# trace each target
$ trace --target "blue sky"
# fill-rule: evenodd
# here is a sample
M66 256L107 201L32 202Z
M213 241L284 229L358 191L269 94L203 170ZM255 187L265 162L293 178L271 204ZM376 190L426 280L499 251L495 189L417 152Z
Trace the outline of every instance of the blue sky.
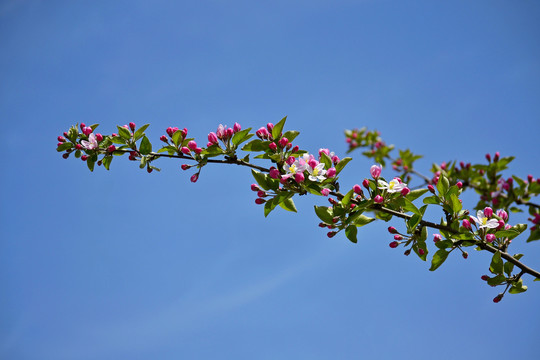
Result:
M428 264L389 248L385 222L360 229L358 245L351 244L342 234L328 240L311 207L326 200L312 197L297 199L298 214L277 210L266 219L248 186L253 182L248 169L222 166L206 167L195 185L176 160L160 160L161 173L147 174L125 158L114 159L110 173L100 167L92 174L79 159L63 160L55 150L56 137L74 123L100 123L102 133L114 132L116 125L151 123L147 133L156 146L167 126L185 127L202 142L221 123L256 128L288 116L287 128L302 132L295 142L312 153L325 146L344 157L346 149L342 130L364 126L381 131L385 141L424 155L417 167L426 173L432 163L455 159L479 163L486 152L517 156L508 174L540 176L538 141L540 109L540 4L530 1L456 1L451 4L429 1L257 1L12 1L0 1L0 149L3 154L0 251L0 357L7 359L175 359L182 358L287 359L504 358L537 359L540 289L527 278L529 292L492 303L497 291L479 280L489 265L489 255L473 252L467 261L455 255L433 274ZM356 154L340 178L347 188L367 177L371 162ZM525 252L524 262L539 269L539 244L515 240L512 252ZM515 215L510 222L526 221Z

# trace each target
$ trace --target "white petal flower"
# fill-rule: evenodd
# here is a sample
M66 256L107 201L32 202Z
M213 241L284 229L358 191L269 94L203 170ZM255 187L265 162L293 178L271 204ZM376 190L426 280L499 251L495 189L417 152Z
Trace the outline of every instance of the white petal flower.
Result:
M89 141L82 140L81 143L82 146L87 149L90 150L98 148L98 143L94 133L91 133L89 136Z
M303 173L306 169L306 165L302 158L299 162L297 159L292 165L286 164L282 167L286 172L287 173L281 177L286 179L290 177L295 175L297 173Z
M325 165L323 164L325 163L320 163L314 168L308 165L307 170L310 175L309 174L309 179L312 181L323 181L325 178L326 170L324 170Z
M378 180L378 188L382 190L387 190L388 193L392 193L399 192L408 186L406 185L408 184L400 182L398 179L393 179L388 183L382 180Z
M490 229L496 228L500 225L499 224L498 220L494 219L489 219L485 216L483 211L478 209L477 213L477 217L471 216L472 220L473 219L480 229L483 228L492 228Z

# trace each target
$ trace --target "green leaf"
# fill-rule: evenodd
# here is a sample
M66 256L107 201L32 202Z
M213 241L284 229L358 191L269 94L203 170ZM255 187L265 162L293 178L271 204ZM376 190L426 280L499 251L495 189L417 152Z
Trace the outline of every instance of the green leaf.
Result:
M117 144L126 144L126 142L123 138L119 136L114 136L116 137L111 137L110 139L112 143Z
M454 213L459 213L459 210L460 212L462 208L462 204L459 200L458 196L455 194L451 194L450 198L452 209Z
M342 159L335 165L336 173L337 174L339 174L341 171L347 164L349 162L353 159L349 157L346 157Z
M412 190L408 195L407 193L406 199L407 199L412 202L413 201L424 194L429 190L427 189L418 189L416 190Z
M64 151L73 147L73 144L69 142L65 142L63 143L57 147L57 151L60 152Z
M325 164L325 168L328 169L332 167L332 162L329 156L322 152L320 158L321 162Z
M123 139L128 140L131 138L131 132L127 129L123 127L117 126L119 133L118 133Z
M286 198L278 204L282 207L282 208L288 211L294 212L298 212L297 211L296 207L292 199L292 193L291 196Z
M271 188L270 184L268 180L268 176L252 169L252 173L256 181L259 185L259 186L265 190L270 190Z
M241 150L246 151L263 151L267 149L268 147L269 142L258 139L254 139L248 143L243 146Z
M514 268L514 264L510 262L505 262L503 268L505 273L509 276L510 276Z
M415 214L422 215L417 207L407 198L403 198L404 202L403 209L407 211L409 211Z
M501 253L497 251L493 256L492 259L490 266L490 271L495 274L502 274L503 272L503 262L501 257Z
M246 141L254 135L249 133L251 129L252 128L247 128L249 129L241 130L234 134L231 140L233 144L237 146L243 142Z
M108 170L110 170L110 165L112 161L113 157L114 156L106 156L102 159L102 163L104 167Z
M357 243L357 227L353 225L349 225L345 230L345 234L346 236L351 242L356 243Z
M264 211L264 216L267 217L271 211L275 209L275 208L279 203L279 199L276 198L278 197L274 197L266 202L265 204Z
M347 192L341 200L341 202L344 206L348 206L350 202L351 198L354 193L353 190L349 190L351 191Z
M437 183L437 188L441 196L444 196L448 190L449 186L449 182L445 175L443 174L441 174Z
M135 142L136 141L138 140L144 135L144 131L148 128L149 124L146 124L137 129L134 135Z
M438 197L434 195L432 196L430 196L423 199L423 203L426 204L439 204L440 202Z
M416 243L412 248L415 253L416 253L418 257L424 261L426 261L427 256L428 252L425 242L419 242L421 243ZM420 256L419 249L423 249L425 254L421 255Z
M428 270L433 271L435 270L442 265L447 258L449 254L449 252L443 249L439 249L434 255L432 259L432 263L430 269Z
M142 155L147 155L152 152L152 145L146 136L143 136L139 148L139 150Z
M492 278L488 279L487 284L491 286L494 286L499 285L505 282L506 281L506 277L504 275L500 274Z
M508 292L511 294L516 294L524 292L528 289L528 287L523 285L524 286L519 287L513 286L510 288Z
M274 126L272 130L272 136L274 139L275 140L279 138L280 134L281 134L286 121L287 116L286 118L286 116L276 124Z
M202 153L205 154L209 155L214 156L220 155L224 153L223 149L219 146L219 145L215 144L204 149Z
M372 218L364 215L362 214L355 215L357 214L353 215L351 221L350 219L351 224L353 224L357 227L361 227L372 222L376 220L376 218Z
M333 222L333 212L330 207L322 206L314 206L316 214L319 218L323 222L327 224L332 224Z
M420 222L422 220L422 216L418 215L419 214L415 214L408 220L407 221L408 227L410 230L412 232Z
M93 172L94 168L95 162L92 158L88 158L86 162L88 167L91 172Z
M174 132L171 138L173 142L177 147L180 146L183 139L183 134L181 130L178 130Z
M282 136L286 138L290 141L288 142L292 142L299 134L299 132L294 130L292 130L285 132Z
M526 242L530 242L535 241L540 239L540 229L538 229L536 230L531 232L530 235L526 241Z

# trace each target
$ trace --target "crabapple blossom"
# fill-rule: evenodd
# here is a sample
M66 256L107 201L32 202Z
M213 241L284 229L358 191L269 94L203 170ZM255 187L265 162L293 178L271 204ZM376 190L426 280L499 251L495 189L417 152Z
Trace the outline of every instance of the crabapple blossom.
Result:
M379 178L382 171L382 167L377 165L372 165L370 169L370 174L371 174L373 178L377 179Z
M400 178L395 178L388 183L382 180L378 180L378 184L379 184L378 188L382 190L387 190L389 194L390 193L401 192L403 189L407 187L407 184L401 182Z
M396 234L398 232L396 228L392 226L388 227L388 232L392 234Z
M502 219L503 221L507 221L508 219L508 214L505 210L501 209L499 210L497 210L496 215Z
M336 174L336 169L333 167L328 169L326 174L328 178L333 178Z
M486 207L484 210L484 215L488 218L489 218L493 216L493 209L489 207Z
M359 195L363 193L362 189L361 189L360 185L356 184L355 184L352 189L353 189L353 190L356 194L360 194Z
M330 192L331 191L327 188L323 188L322 190L321 188L321 194L324 196L328 196Z
M96 137L94 133L91 133L89 136L88 141L84 140L81 140L81 142L82 146L86 149L91 150L98 148L98 143Z
M392 241L394 242L389 243L389 245L391 248L395 248L398 247L399 243L396 241Z
M498 227L499 225L498 220L494 219L487 219L489 218L485 216L485 211L479 210L478 209L477 216L478 217L471 216L471 217L477 225L478 224L480 229L483 228L488 228L493 229Z
M274 168L271 168L269 174L270 177L274 179L279 179L281 175L278 169Z
M312 181L323 181L325 178L326 170L324 170L324 163L320 163L313 167L309 165L307 166L307 170L309 174L308 178Z
M290 164L286 164L283 166L283 170L286 171L286 174L282 176L282 178L287 179L292 176L296 175L298 173L303 173L306 169L307 167L304 160L300 159L301 160L296 160L293 164L289 165Z
M433 241L436 242L440 241L442 240L442 236L439 234L434 234Z
M496 236L493 234L487 234L485 238L487 242L491 243L492 242L496 239Z
M303 173L296 173L294 176L296 182L300 183L304 181L305 179L305 178Z

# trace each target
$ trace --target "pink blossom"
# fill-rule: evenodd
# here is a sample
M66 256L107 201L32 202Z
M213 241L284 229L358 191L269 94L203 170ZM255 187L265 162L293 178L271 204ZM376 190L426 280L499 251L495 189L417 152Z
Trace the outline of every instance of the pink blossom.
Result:
M384 202L384 198L380 195L376 195L374 199L375 204L376 203L380 203L379 204Z
M95 134L91 133L89 136L88 141L84 140L81 141L82 146L86 149L90 150L98 148L98 143Z
M277 146L276 143L272 142L269 145L269 149L273 151L276 151L277 150Z
M227 128L229 129L226 129L226 136L227 138L231 138L233 136L234 132L235 131L231 128Z
M195 173L197 174L193 174L190 179L190 181L194 183L197 182L197 181L199 177L199 173Z
M429 191L434 194L435 194L435 190L433 186L434 185L429 185L427 186Z
M382 167L377 165L374 165L370 168L370 172L373 178L378 179L381 174L382 170Z
M333 156L332 159L333 164L335 165L339 163L340 162L340 158L337 156Z
M369 188L369 181L368 179L364 179L362 183L362 184L365 188L369 190L370 186Z
M464 221L463 219L462 226L465 228L469 230L471 230L471 225L469 221L470 220L465 219Z
M460 190L463 186L463 183L460 181L456 183L456 185Z
M305 179L305 178L303 174L304 173L296 173L294 176L294 177L296 181L296 182L300 183L304 181Z
M389 227L388 228L388 232L392 234L396 234L397 233L397 229L395 227L391 226Z
M336 174L336 169L334 167L327 169L326 176L329 178L333 178Z
M191 151L186 147L185 146L181 148L181 152L187 155L189 155Z
M401 191L401 195L403 196L407 196L408 194L409 192L410 194L410 189L407 187L403 188Z
M394 239L397 240L402 240L403 238L403 236L399 234L395 234L397 235L394 235Z
M57 140L61 143L65 142L66 140L64 137L60 136L58 136Z
M484 210L484 215L488 218L492 217L493 213L493 212L492 208L488 207L487 206Z
M194 150L198 147L197 146L196 142L192 140L193 141L189 141L188 144L187 143L189 149Z
M233 132L236 133L240 131L241 131L241 125L238 123L236 121L233 127Z
M275 168L271 168L269 173L270 177L274 179L279 179L281 174L279 170Z
M83 130L84 135L88 135L87 136L91 134L93 131L94 130L90 127L85 127Z
M497 237L493 234L487 234L485 238L486 238L486 241L490 243L494 241L496 238Z
M267 139L269 135L269 134L266 128L262 127L260 129L256 131L256 135L260 138L263 139Z
M278 143L279 143L279 146L283 148L286 147L289 141L288 140L286 137L284 137L280 139Z
M321 148L320 150L319 148L319 156L322 156L322 153L325 153L327 155L331 154L330 153L329 149L325 148L326 149Z
M216 134L217 137L222 140L226 135L226 126L224 126L221 124L220 124L217 129Z
M288 165L292 165L296 160L294 156L289 156L286 161L286 162Z
M129 125L130 129L133 131L135 130L136 126L137 125L133 122L130 122Z
M209 143L213 144L217 144L218 142L218 138L216 134L217 133L211 132L208 135L208 139Z
M81 131L84 130L85 126L86 127L85 123L81 123L80 125Z
M442 236L439 234L434 234L434 236L433 241L436 242L440 241L442 240Z
M116 149L115 145L110 145L107 150L111 153L115 151Z
M322 190L321 188L321 194L324 196L328 196L330 192L331 191L327 188L323 188Z
M260 189L257 184L251 184L251 190L254 191L259 191Z
M267 128L269 133L271 133L274 127L274 124L272 123L267 123Z

